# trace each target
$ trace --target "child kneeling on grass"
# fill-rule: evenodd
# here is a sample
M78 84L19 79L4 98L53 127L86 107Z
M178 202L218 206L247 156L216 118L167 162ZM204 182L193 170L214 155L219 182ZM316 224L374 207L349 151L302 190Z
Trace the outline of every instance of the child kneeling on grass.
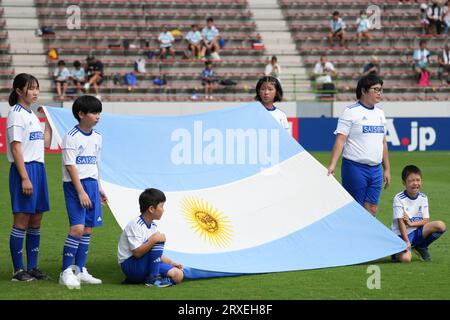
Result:
M126 277L124 284L133 284L143 283L148 286L166 287L174 285L181 282L184 276L182 265L173 261L163 254L164 246L166 239L165 235L158 231L158 227L153 220L160 220L164 211L164 205L166 198L163 192L157 189L151 188L143 191L139 198L139 202L141 215L130 221L124 229L120 238L118 246L118 259L122 270Z
M431 243L439 238L446 230L445 224L441 221L430 221L429 214L428 200L427 196L420 192L422 181L422 174L420 169L413 165L408 165L403 169L402 174L403 185L405 186L405 190L399 193L394 197L393 208L393 219L392 230L406 242L407 246L406 250L392 256L394 261L407 262L411 262L411 249L417 254L422 261L431 261L431 257L428 251L428 247Z

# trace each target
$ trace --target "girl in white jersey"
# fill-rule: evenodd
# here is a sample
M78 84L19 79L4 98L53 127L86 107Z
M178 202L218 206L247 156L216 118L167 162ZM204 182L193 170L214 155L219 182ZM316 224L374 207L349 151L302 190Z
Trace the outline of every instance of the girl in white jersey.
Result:
M14 217L13 225L10 237L10 251L14 268L13 281L30 281L36 279L48 280L50 278L37 268L40 239L40 229L43 212L49 211L49 203L47 182L44 164L44 148L50 147L52 133L47 121L43 131L39 120L31 109L31 105L37 101L39 93L39 82L35 77L29 74L22 73L17 75L13 82L13 88L9 98L10 110L7 117L7 158L11 164L9 178L9 183L12 209ZM25 237L27 262L27 270L25 270L22 256L23 244Z
M280 82L275 77L269 76L265 76L260 79L257 83L256 88L256 93L255 100L259 101L270 113L279 124L290 134L290 129L288 121L285 113L279 109L275 107L274 102L282 101L283 97L283 91Z
M357 202L366 208L374 217L377 212L379 199L383 185L385 189L390 183L390 167L385 127L386 119L383 111L375 106L381 99L383 82L377 75L368 75L359 80L356 90L357 103L346 108L343 115L339 118L337 128L335 132L336 138L330 163L328 167L328 175L334 174L339 157L343 153L341 172L343 186ZM382 166L385 168L383 173Z

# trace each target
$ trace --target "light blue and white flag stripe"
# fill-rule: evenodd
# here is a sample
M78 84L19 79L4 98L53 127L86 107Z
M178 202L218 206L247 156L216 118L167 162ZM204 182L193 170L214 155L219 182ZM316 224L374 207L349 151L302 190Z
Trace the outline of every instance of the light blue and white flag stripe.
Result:
M95 128L103 135L102 161L100 165L102 184L110 199L109 205L117 221L122 228L139 213L138 198L143 189L153 187L163 190L167 197L163 218L157 223L166 235L165 254L187 266L186 277L224 276L233 274L274 272L339 266L367 262L405 250L405 243L358 205L333 177L327 176L327 171L287 133L259 103L251 103L220 111L177 117L145 117L102 114L100 124ZM60 137L77 123L69 110L56 108L45 108L52 126Z

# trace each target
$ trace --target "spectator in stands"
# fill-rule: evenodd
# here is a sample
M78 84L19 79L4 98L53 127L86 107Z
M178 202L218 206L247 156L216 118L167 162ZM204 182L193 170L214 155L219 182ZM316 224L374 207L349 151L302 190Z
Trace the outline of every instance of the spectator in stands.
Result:
M70 72L69 71L66 67L66 65L65 61L61 60L59 61L58 62L57 67L54 72L54 79L56 87L56 90L59 97L60 101L64 101L65 97L65 95L68 85L68 81L70 76Z
M212 97L214 86L215 81L216 83L216 74L214 70L213 71L213 66L211 61L206 61L205 64L205 68L202 72L201 74L202 84L204 86L205 94L205 99L208 100L213 100L213 95Z
M202 57L204 60L208 52L215 61L221 59L218 53L219 49L218 41L219 37L219 30L214 26L214 22L213 18L209 17L206 21L206 26L202 30L203 44L202 53Z
M199 30L198 29L198 25L194 23L191 27L191 31L188 32L185 38L188 44L188 49L191 53L191 58L195 60L197 58L201 59L202 41L202 36Z
M432 5L429 6L427 10L427 15L429 23L429 34L435 35L437 34L441 34L442 30L442 9L436 1L433 1Z
M450 47L448 43L446 43L443 50L442 51L439 55L438 58L439 70L438 72L439 78L442 82L442 84L450 84L450 77L449 79L450 71Z
M161 60L165 59L165 57L168 50L174 59L175 57L175 52L173 48L173 45L175 40L173 36L168 30L167 26L164 26L163 29L158 38L158 40L160 44L160 58Z
M333 82L332 77L336 75L336 71L333 64L329 62L327 56L323 55L322 55L319 62L317 62L314 68L314 74L317 87L316 89L323 89L323 85L328 83L332 83Z
M330 32L328 37L330 45L332 48L334 45L334 38L338 38L341 46L344 46L345 42L345 31L344 31L346 27L345 23L341 17L339 16L339 12L334 10L333 14L332 19L330 22Z
M373 55L371 58L370 62L363 66L362 75L362 76L366 76L370 74L380 76L380 62L377 56Z
M135 60L134 65L134 70L136 73L145 74L146 72L146 63L144 58L139 58Z
M83 87L86 81L85 71L81 66L81 65L80 61L76 60L73 64L73 69L71 70L70 77L76 89L77 94L82 92L82 85Z
M281 69L280 64L279 66L277 58L276 56L272 56L269 61L265 68L264 76L271 76L275 78L281 83L280 79Z
M360 16L356 21L356 28L357 34L356 32L358 46L359 45L361 45L362 38L366 40L366 45L369 45L369 41L371 40L371 36L369 32L371 27L370 22L364 9L360 11Z
M448 34L450 29L450 1L447 1L446 5L447 6L443 7L443 15L442 19L444 27L444 34Z
M420 6L420 10L419 19L421 23L422 27L422 34L427 34L429 33L429 29L430 23L428 19L427 12L428 6L426 3L422 3Z
M102 62L94 57L95 56L88 56L86 60L87 62L87 71L86 69L87 77L87 81L85 85L86 94L91 86L94 88L94 89L96 96L97 99L101 100L101 96L99 94L99 87L103 81L104 77L103 71L104 67Z
M428 67L429 61L430 51L428 51L426 47L427 47L426 41L422 40L421 40L419 44L419 49L415 50L413 55L414 65L414 69L416 73L419 82L422 76L423 78L424 76L428 77L429 75Z

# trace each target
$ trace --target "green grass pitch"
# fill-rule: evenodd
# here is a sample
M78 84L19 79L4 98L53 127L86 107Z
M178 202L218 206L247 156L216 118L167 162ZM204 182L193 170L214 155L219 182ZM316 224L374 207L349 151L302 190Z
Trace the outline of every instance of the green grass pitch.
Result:
M116 257L117 244L121 231L108 208L104 209L104 226L95 230L91 242L87 266L92 274L102 279L104 283L100 285L82 285L81 290L69 290L57 283L61 266L62 247L68 230L68 223L62 190L60 154L46 155L46 166L49 182L51 211L45 215L41 229L40 268L52 276L53 280L48 282L36 281L29 283L11 283L12 265L9 250L9 237L12 221L8 184L9 165L3 155L0 161L0 246L0 299L134 299L274 299L450 299L449 271L450 267L450 236L446 234L429 248L434 261L427 263L421 262L415 255L411 264L394 264L387 258L359 265L323 269L188 281L176 286L163 289L146 287L142 285L121 285L122 275ZM404 165L416 164L423 170L424 176L423 192L429 196L431 220L443 220L448 227L450 223L450 152L409 153L403 152L391 152L390 157L392 168L392 185L382 193L378 218L385 226L390 226L392 215L392 197L402 189L400 173ZM381 289L368 289L367 282L370 275L367 271L369 265L377 265L381 271ZM322 164L327 165L330 153L312 153Z

